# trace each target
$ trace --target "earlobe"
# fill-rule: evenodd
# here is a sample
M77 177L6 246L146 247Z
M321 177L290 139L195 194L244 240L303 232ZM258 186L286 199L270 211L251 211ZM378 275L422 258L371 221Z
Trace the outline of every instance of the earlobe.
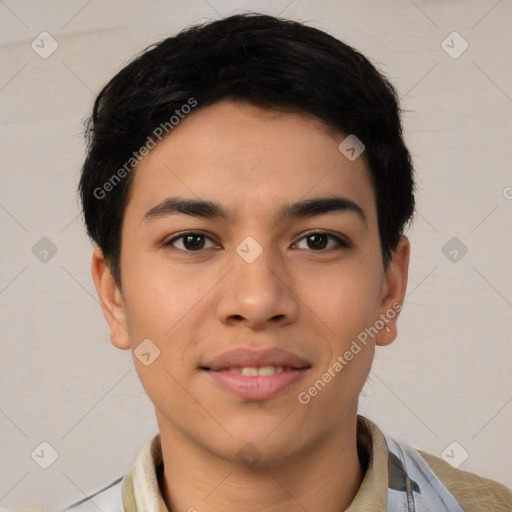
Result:
M381 329L376 338L376 344L381 346L388 345L394 341L397 335L397 320L403 305L407 286L410 251L410 243L406 236L402 236L396 249L392 254L392 259L385 273L380 308L380 319L385 323L385 327Z
M110 338L113 345L118 348L125 350L131 348L130 338L127 327L125 308L122 295L105 260L101 248L96 247L93 253L91 267L92 275L102 310L110 330Z

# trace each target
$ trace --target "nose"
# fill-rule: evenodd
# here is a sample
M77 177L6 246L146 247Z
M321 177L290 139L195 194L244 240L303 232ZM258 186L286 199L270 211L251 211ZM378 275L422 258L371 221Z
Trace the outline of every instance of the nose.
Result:
M243 325L254 330L258 330L290 324L297 320L299 309L299 301L293 290L292 278L282 264L278 264L277 257L271 249L264 249L255 261L248 263L235 252L233 256L233 268L223 281L223 287L218 290L217 315L221 322L228 325Z

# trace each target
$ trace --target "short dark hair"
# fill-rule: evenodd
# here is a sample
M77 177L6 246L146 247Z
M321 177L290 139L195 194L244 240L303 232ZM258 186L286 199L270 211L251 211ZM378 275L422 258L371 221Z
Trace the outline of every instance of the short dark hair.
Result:
M196 105L198 109L224 99L241 100L264 108L306 113L316 117L337 132L354 135L365 144L364 156L375 191L382 259L386 269L408 222L414 214L414 184L412 159L404 142L398 95L388 80L357 50L322 31L295 21L254 13L235 15L212 22L188 27L176 35L148 47L110 80L96 98L91 116L86 122L87 155L82 169L79 190L87 232L101 249L117 284L121 285L120 255L122 223L133 174L129 172L139 161L141 148L149 147L163 130L169 133L173 126L172 117L177 119Z

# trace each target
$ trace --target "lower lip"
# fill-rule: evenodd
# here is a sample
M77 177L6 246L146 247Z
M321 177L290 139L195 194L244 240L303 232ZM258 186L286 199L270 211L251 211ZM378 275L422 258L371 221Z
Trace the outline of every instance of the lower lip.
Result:
M263 400L272 398L278 395L291 386L301 380L305 376L309 369L304 369L284 370L281 372L266 376L245 376L241 374L228 371L215 371L205 370L208 375L218 384L223 388L244 399L251 400Z

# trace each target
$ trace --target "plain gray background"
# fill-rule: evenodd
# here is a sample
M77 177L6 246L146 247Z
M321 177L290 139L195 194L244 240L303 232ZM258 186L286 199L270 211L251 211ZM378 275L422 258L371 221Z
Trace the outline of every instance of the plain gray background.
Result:
M128 472L142 446L157 430L153 409L136 377L130 353L112 348L90 275L91 245L83 231L75 191L84 152L81 124L101 87L137 53L188 25L248 10L284 16L321 28L364 52L394 83L402 99L406 137L418 174L418 215L409 233L412 249L408 294L399 323L399 337L390 347L378 348L375 363L361 401L361 412L377 423L385 432L479 474L512 486L512 383L511 370L512 285L510 273L512 218L512 92L511 37L512 5L511 0L435 1L390 0L386 2L317 0L234 1L226 0L159 0L154 2L82 0L0 0L0 142L0 317L3 337L0 361L0 507L12 509L38 502L51 511L77 500ZM38 452L48 457L55 451L57 460L45 470L36 461Z

